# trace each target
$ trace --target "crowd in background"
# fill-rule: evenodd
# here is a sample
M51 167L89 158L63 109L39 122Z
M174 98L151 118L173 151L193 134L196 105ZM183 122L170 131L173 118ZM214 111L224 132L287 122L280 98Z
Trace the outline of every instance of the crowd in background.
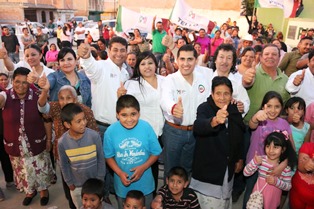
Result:
M47 205L49 201L48 185L56 183L55 162L60 166L64 192L71 209L92 207L88 194L99 196L97 208L110 208L109 193L115 193L119 209L132 207L129 198L137 200L138 208L232 208L232 202L236 202L244 192L243 209L251 204L250 195L257 191L263 192L264 209L282 208L287 198L292 209L313 208L314 138L313 130L314 106L314 72L313 29L303 30L297 47L291 49L284 43L282 31L276 32L270 22L266 27L254 16L248 20L249 30L244 37L237 36L241 27L229 19L219 27L216 23L211 32L204 28L194 32L171 23L167 29L153 17L151 44L136 27L131 34L118 35L100 20L98 24L100 39L95 42L81 23L58 23L57 44L49 43L48 35L43 33L40 26L34 36L26 26L21 37L24 50L24 60L19 60L19 41L4 25L2 40L4 47L0 49L0 56L7 70L14 73L12 78L4 73L0 73L1 141L0 145L1 161L7 187L15 187L26 194L23 205L29 205L39 191L41 205ZM157 188L159 163L164 164L164 186ZM0 188L0 201L4 201L5 197ZM77 50L71 49L76 41Z

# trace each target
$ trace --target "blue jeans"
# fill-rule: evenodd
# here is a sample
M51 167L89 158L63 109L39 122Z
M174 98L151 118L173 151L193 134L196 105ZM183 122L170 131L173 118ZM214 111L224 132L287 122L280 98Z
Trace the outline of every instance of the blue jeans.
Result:
M175 166L181 166L187 171L189 175L191 174L193 158L195 145L195 139L192 131L188 131L177 129L165 123L163 130L162 140L164 145L164 164L165 168L164 177L168 177L167 176L171 168Z
M162 66L162 64L161 66L162 60L164 53L153 53L156 58L158 64L157 69L158 67L157 72L158 75L159 73L159 71Z
M18 63L20 61L19 57L19 53L11 52L9 53L8 54L8 55L12 61L14 63Z
M146 209L150 209L151 207L151 203L153 200L153 193L149 193L151 194L145 195L145 203ZM123 203L124 203L126 199L121 197L117 196L118 205L118 209L123 209Z
M113 172L111 168L106 164L106 173L104 181L104 197L109 197L110 193L115 193L113 183ZM99 130L102 141L103 143L104 141L104 134L109 126L105 126L98 124L97 123Z

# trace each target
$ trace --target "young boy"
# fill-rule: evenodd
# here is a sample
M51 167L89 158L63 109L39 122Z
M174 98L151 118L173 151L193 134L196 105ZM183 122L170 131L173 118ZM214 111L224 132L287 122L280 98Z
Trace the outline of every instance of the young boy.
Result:
M58 151L59 155L61 172L67 185L69 186L72 199L77 208L82 207L81 194L82 185L87 179L92 178L104 179L106 171L101 139L99 133L86 127L86 120L85 115L80 106L75 103L71 103L64 106L61 111L61 118L65 127L69 130L63 134L58 143Z
M144 194L140 191L136 190L132 190L127 193L125 201L123 205L123 209L146 209L145 204L145 198Z
M191 208L195 209L199 209L200 207L197 196L193 190L187 187L189 183L188 179L188 175L184 168L180 167L174 167L170 170L166 180L166 185L160 188L156 196L151 205L152 209L160 208L167 209L191 209Z
M114 171L114 186L116 194L118 198L118 205L119 209L123 209L123 203L129 190L141 190L145 196L146 202L146 208L150 208L150 203L153 197L152 193L154 190L154 181L150 166L158 159L158 157L161 152L161 148L158 142L157 137L151 126L146 122L139 119L140 115L140 108L139 103L133 95L123 95L118 99L116 107L116 115L119 120L111 125L105 133L104 140L104 151L106 160L108 164Z
M114 207L108 204L103 201L104 191L104 183L103 181L99 179L92 178L88 180L82 185L82 189L81 193L82 201L83 206L79 209L114 209Z

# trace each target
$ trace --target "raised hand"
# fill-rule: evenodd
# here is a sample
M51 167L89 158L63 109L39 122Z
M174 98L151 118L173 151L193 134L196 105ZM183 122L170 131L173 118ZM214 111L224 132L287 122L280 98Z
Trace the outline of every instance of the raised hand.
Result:
M257 121L259 122L267 120L268 118L267 112L268 112L267 108L267 104L265 104L263 109L258 111L255 115Z
M48 91L50 88L50 84L47 78L45 72L42 77L40 77L38 81L38 85L40 88Z
M244 74L243 75L242 80L244 84L251 84L254 80L256 75L256 71L255 67L256 66L252 67L246 70ZM252 66L254 62L255 63L254 61L252 64Z
M227 105L224 106L224 107L217 111L216 118L217 122L220 124L224 124L229 114L227 110Z
M120 82L120 86L117 90L117 96L118 98L121 97L121 96L126 94L127 92L127 91L124 86L123 82Z
M90 57L91 49L90 45L85 43L81 43L81 44L78 48L77 55L78 53L78 56L84 59L86 59Z
M173 109L173 116L177 118L182 118L183 116L184 111L182 102L182 98L180 96L178 99L178 102L176 103L174 108Z
M27 82L31 84L36 83L37 83L39 79L39 75L36 71L35 67L32 67L32 71L27 75Z
M0 59L4 59L8 57L8 53L4 45L4 43L2 43L2 47L0 47Z
M302 82L304 79L305 73L305 69L303 69L301 74L296 76L294 79L293 83L295 86L299 86Z
M254 160L257 164L257 165L261 165L262 161L262 157L258 155L257 156L257 151L255 151Z

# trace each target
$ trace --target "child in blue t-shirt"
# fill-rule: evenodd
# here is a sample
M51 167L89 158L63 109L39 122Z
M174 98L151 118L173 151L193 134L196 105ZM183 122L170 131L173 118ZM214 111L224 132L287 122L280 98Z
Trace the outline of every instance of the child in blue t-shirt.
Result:
M119 209L122 209L128 191L133 190L140 190L145 195L146 203L146 208L150 208L150 204L153 198L154 184L153 176L150 167L158 158L161 152L161 148L159 144L155 133L149 123L139 119L140 115L140 108L139 103L133 95L123 95L118 99L116 107L116 114L119 121L112 124L105 133L104 140L104 152L107 164L114 170L114 186L118 200L118 205Z

